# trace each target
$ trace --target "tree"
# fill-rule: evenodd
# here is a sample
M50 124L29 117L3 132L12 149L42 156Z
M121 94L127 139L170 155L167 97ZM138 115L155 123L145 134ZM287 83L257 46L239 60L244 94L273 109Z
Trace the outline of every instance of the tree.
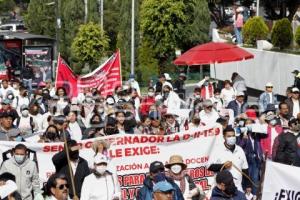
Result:
M263 0L262 3L264 7L266 13L266 17L271 20L276 20L284 18L288 18L291 22L297 10L300 5L300 0L282 0L278 1L270 0Z
M256 41L258 40L267 39L268 33L269 33L269 29L262 17L252 17L246 22L242 30L244 41L247 44L256 45Z
M99 6L98 0L88 0L88 22L91 22L100 23L100 15L99 10L100 4Z
M15 0L0 0L0 12L2 13L12 11L14 10L14 8L16 5L14 1Z
M278 48L282 49L289 46L291 43L293 39L293 31L290 22L287 18L283 18L283 19L276 21L275 25L273 27L271 34L271 38L272 44L276 47L280 47Z
M104 31L100 28L99 24L96 24L92 22L87 23L89 24L82 25L80 26L79 31L74 40L71 47L72 52L72 56L76 57L80 63L84 63L89 65L92 69L98 66L100 60L106 53L106 51L109 45L109 40Z

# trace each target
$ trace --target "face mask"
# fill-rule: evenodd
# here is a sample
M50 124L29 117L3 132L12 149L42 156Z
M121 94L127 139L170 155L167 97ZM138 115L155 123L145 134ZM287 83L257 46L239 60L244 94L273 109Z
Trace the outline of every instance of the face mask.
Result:
M22 164L24 162L25 158L25 156L23 155L14 155L15 160L18 164Z
M155 176L153 177L153 181L156 183L161 181L165 181L166 179L165 173L164 172L160 172Z
M199 95L195 95L195 96L196 99L200 99L201 96Z
M182 166L180 165L174 165L172 166L171 167L171 171L175 174L179 174L181 172L182 168Z
M154 96L154 92L148 92L148 96L153 97Z
M277 124L277 120L275 119L274 119L269 122L272 126L275 126Z
M54 139L55 141L56 133L54 132L47 132L46 135L47 138L53 141Z
M164 92L164 98L167 99L169 95L170 92Z
M86 102L89 103L91 103L92 102L92 98L86 98Z
M107 128L106 127L105 132L107 135L112 135L116 133L116 132L115 128Z
M102 175L106 172L107 166L102 165L100 166L96 166L96 171L100 174Z
M7 98L11 100L15 98L14 97L13 95L8 95Z
M79 151L77 150L75 151L70 151L70 156L71 160L77 160L79 157Z
M100 114L104 113L104 109L103 108L99 108L98 111Z
M236 137L234 136L232 137L227 137L226 139L226 143L230 146L232 146L236 144Z
M220 99L220 95L215 95L216 100L217 99Z
M27 110L23 110L22 112L22 116L27 117L29 113L29 111Z

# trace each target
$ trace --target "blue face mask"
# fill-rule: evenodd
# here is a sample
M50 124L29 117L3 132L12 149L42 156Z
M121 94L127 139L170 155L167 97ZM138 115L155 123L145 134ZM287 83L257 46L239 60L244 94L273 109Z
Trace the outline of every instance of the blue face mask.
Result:
M164 172L159 172L158 174L153 177L153 181L156 183L161 181L165 181L166 180L166 176Z
M21 136L17 136L15 139L15 141L20 142L22 142L23 138Z

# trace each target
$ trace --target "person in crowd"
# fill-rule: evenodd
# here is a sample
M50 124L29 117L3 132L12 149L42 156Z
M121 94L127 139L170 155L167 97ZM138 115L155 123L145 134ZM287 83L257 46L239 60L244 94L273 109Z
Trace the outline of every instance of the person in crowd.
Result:
M267 109L267 105L269 104L273 104L273 105L277 106L278 104L277 96L274 94L273 89L273 84L269 82L269 83L266 84L265 88L266 88L265 92L261 94L258 101L261 111L262 112L263 112Z
M0 174L0 198L6 200L22 200L22 198L20 194L17 190L18 188L16 183L16 179L14 175L8 172L7 172Z
M11 101L8 99L4 99L1 103L1 107L0 112L5 112L10 113L10 114L12 117L13 121L18 118L19 118L18 112L11 106Z
M77 113L74 111L70 111L68 115L68 119L69 123L68 130L70 134L71 139L76 140L81 140L85 129L85 126L83 122L77 118Z
M214 93L214 87L212 83L211 81L210 83L210 78L209 76L205 76L205 78L198 83L197 82L197 87L201 88L201 93L200 91L201 98L202 100L206 100L212 98Z
M29 90L30 94L32 90L32 80L34 77L34 75L32 67L28 65L24 65L26 66L22 68L22 79L24 87Z
M166 81L166 78L164 74L161 74L159 77L159 81L156 83L155 87L155 91L156 95L161 94L162 93L163 85Z
M61 87L59 87L58 89L57 87L56 96L58 97L57 106L57 112L61 114L66 114L66 110L64 109L68 109L67 107L69 103L69 100L68 95L65 88Z
M121 110L120 110L116 112L116 126L118 130L119 134L124 134L126 133L125 128L125 123L124 125L125 119L125 113Z
M20 81L17 79L12 79L11 81L11 85L13 89L13 93L15 97L18 96L19 96L19 90L21 86Z
M288 126L289 124L289 131L285 132L278 136L278 146L276 151L276 155L274 159L275 162L283 163L284 164L296 166L300 167L299 145L300 137L300 123L297 118L292 117L289 121Z
M219 114L213 108L213 104L211 100L204 100L202 106L203 104L203 110L200 111L199 116L201 123L201 124L206 125L211 125L215 124L218 118L219 118Z
M7 95L8 91L9 91L13 92L13 88L9 85L9 81L7 80L2 80L1 84L2 86L0 89L0 93L3 98L7 97Z
M174 200L173 195L173 194L175 190L173 186L169 183L166 181L161 181L154 185L153 190L153 200Z
M70 197L72 198L76 195L79 199L81 195L81 193L82 185L85 178L86 177L90 174L90 170L88 166L88 164L86 160L79 156L79 153L80 147L75 140L69 140L67 143L67 147L64 148L64 150L58 153L53 156L52 161L55 167L56 171L56 173L61 173L66 175L68 182L68 183L72 183L70 178L74 177L75 190L76 194L75 195L71 189L70 193ZM70 159L71 169L68 167L67 152L66 152L68 149Z
M173 179L170 178L165 175L165 168L162 162L158 161L155 161L150 164L149 171L150 173L146 178L143 183L143 187L138 191L137 195L136 200L153 200L153 190L155 185L162 181L166 181L167 182L174 188L173 199L176 200L184 200L184 198L180 189Z
M278 119L278 125L281 125L283 127L288 127L288 122L291 117L292 117L289 113L289 108L287 103L283 102L281 102L278 107L279 107L279 111L277 121Z
M19 95L16 96L17 101L17 105L16 109L19 113L20 112L20 108L22 105L26 105L29 106L30 100L28 93L28 91L26 90L27 89L21 86L19 89Z
M200 121L199 114L194 114L191 120L191 121L188 126L190 131L190 129L195 129L199 127L200 125Z
M33 121L34 124L36 125L35 130L40 131L42 130L42 123L43 115L38 111L40 111L40 107L39 104L35 103L31 105L30 104L29 111L29 116L32 117Z
M166 128L165 132L167 136L168 135L180 132L180 125L176 119L177 116L178 118L178 116L174 114L169 112L168 114L167 112L164 116L166 120Z
M70 184L69 186L68 180L65 174L55 173L51 175L43 188L43 193L38 195L34 200L68 200L69 198Z
M134 87L133 89L132 87L131 96L130 102L132 102L136 111L135 112L137 115L138 113L138 111L140 107L141 101L140 96L139 96L137 91Z
M141 93L139 83L135 80L135 76L134 74L130 74L129 77L129 78L128 82L131 88L135 89L139 97L140 95L141 97Z
M41 192L40 191L40 186L39 177L36 164L34 161L30 160L27 147L23 144L18 144L12 149L13 153L13 156L7 160L3 162L3 163L0 170L0 174L7 172L11 173L12 174L16 177L16 182L18 187L18 191L19 191L23 200L32 200L33 198L32 193L34 196Z
M167 83L164 84L163 89L163 93L162 97L163 105L167 107L167 108L171 110L176 109L174 110L180 109L180 108L182 101L179 97L178 94L173 91L173 88L171 84L167 82Z
M41 115L42 114L46 113L48 109L48 101L44 98L43 94L43 90L38 88L34 93L33 97L30 102L29 107L30 107L35 104L36 106L37 104L39 108L38 111Z
M165 79L166 77L166 82L170 83L171 84L172 84L172 80L171 76L167 73L164 73ZM163 86L164 86L164 85L163 84ZM173 88L173 85L172 86Z
M248 170L248 163L246 158L245 153L241 147L237 145L236 144L236 138L235 131L232 127L228 126L223 131L223 136L225 141L223 146L216 146L213 150L209 158L208 164L208 168L210 171L217 172L221 171L225 169L229 170L232 174L234 178L234 180L235 186L239 189L237 190L243 191L242 184L242 174L239 172L242 171L246 174L249 175ZM247 180L245 183L246 188L251 186Z
M221 97L220 98L220 93L221 93L220 89L216 88L214 91L214 95L210 100L212 101L214 109L218 112L224 108L224 103Z
M22 141L23 139L21 136L21 131L13 126L13 116L11 112L7 111L2 111L4 112L0 112L0 140L5 141Z
M38 129L38 125L34 122L33 117L29 115L29 110L27 105L22 105L20 109L21 112L21 116L15 120L15 126L18 127L21 132L22 135L25 136L30 135L37 131Z
M244 92L238 92L236 96L236 99L230 102L229 103L227 107L227 109L232 109L234 113L234 117L236 117L240 115L245 112L248 106L247 102L245 100L245 96Z
M233 89L234 89L236 94L242 92L243 92L245 96L245 100L247 103L247 98L248 96L246 83L244 78L236 72L235 71L232 75L231 80L233 85Z
M54 125L49 125L43 134L38 142L43 143L47 143L60 142L59 132L56 126Z
M236 36L237 42L238 45L242 45L243 41L242 32L242 28L244 23L243 14L242 14L244 10L243 7L238 7L236 10L235 14L233 15L234 27L234 31Z
M11 107L15 109L17 108L17 100L14 94L14 92L9 90L7 93L7 97L6 95L5 99L8 99L10 102Z
M293 87L297 87L300 91L300 74L299 70L295 70L291 73L294 75L294 82Z
M217 185L213 188L211 198L211 200L247 200L244 193L236 187L234 180L234 178L230 171L226 170L219 172L216 177L216 183Z
M79 93L77 98L78 102L78 103L82 103L85 99L87 94L91 93L90 92L90 88L89 87L85 87L85 89L84 87L80 93Z
M151 118L148 116L142 116L141 124L139 124L136 128L134 132L136 134L144 134L149 135L153 133L153 131L151 125Z
M186 170L187 166L183 161L183 158L179 155L172 155L169 159L168 165L167 163L164 168L170 169L166 172L166 176L172 178L179 187L184 197L184 199L198 200L200 199L200 195L203 196L203 193L202 188L196 186L191 177L188 175Z
M185 87L185 83L184 83L187 77L186 76L184 73L180 73L179 76L179 77L174 83L174 92L176 92L182 100L185 100L186 92Z
M232 86L230 81L229 80L225 80L224 83L224 87L221 91L221 92L220 96L223 101L224 107L226 107L229 103L231 101L235 99L235 92Z
M57 128L60 139L60 141L65 141L65 137L67 141L71 139L71 137L69 131L67 129L67 124L66 117L63 115L57 115L59 116L54 116L53 120L54 124L56 127Z
M147 116L149 112L151 106L155 104L155 89L153 87L149 87L148 90L147 96L144 98L143 98L140 106L140 110L141 116Z
M106 136L105 135L103 128L104 130L104 122L102 120L101 116L98 114L96 114L91 118L90 123L90 127L88 128L83 132L82 139L87 139L94 138L102 136Z
M299 98L300 96L299 89L295 87L292 90L292 94L291 98L288 98L285 102L287 103L289 110L289 115L290 115L296 118L298 113L300 112L300 102Z
M97 154L94 158L94 166L91 174L86 177L85 177L84 181L82 185L81 200L104 200L108 199L115 200L121 200L121 191L118 180L115 173L115 178L113 174L113 173L108 170L108 164L109 162L107 157L103 155Z

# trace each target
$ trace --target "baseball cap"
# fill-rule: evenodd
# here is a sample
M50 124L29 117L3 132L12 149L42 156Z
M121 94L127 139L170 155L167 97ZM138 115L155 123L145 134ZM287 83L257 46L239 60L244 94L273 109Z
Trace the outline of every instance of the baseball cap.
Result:
M208 100L204 100L203 103L203 107L206 107L213 106L213 105L212 101L207 99Z
M166 181L161 181L157 183L153 186L153 192L159 192L157 191L164 192L174 191L174 189L172 185Z
M270 82L269 82L264 86L269 87L273 87L273 84Z
M299 93L299 89L297 87L293 87L295 88L292 88L292 93Z
M233 177L231 173L227 170L222 170L224 171L219 172L216 177L216 182L219 184L224 183L225 185L231 183L233 181Z
M11 104L11 100L8 99L4 99L2 102L3 105L7 105Z
M107 165L108 161L107 157L103 155L97 154L94 158L94 164L106 163Z
M239 93L238 91L236 96L245 96L244 92L240 91Z
M153 173L156 173L160 171L164 171L165 168L164 167L163 163L159 161L155 161L151 163L150 166L149 171Z
M300 73L299 72L298 70L295 70L291 73L296 74Z

